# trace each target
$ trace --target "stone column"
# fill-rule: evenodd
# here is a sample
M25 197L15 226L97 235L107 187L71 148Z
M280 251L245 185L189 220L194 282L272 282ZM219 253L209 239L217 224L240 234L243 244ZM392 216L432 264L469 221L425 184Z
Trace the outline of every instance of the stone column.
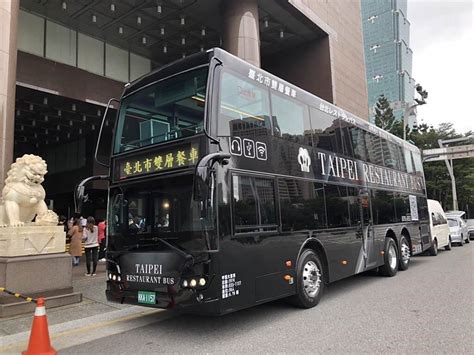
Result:
M225 0L223 3L223 45L224 49L250 63L256 66L260 67L260 51L259 22L258 7L257 0Z
M13 159L14 133L15 92L16 88L17 39L17 30L19 11L19 4L20 0L1 0L0 3L0 192L3 187L5 178Z

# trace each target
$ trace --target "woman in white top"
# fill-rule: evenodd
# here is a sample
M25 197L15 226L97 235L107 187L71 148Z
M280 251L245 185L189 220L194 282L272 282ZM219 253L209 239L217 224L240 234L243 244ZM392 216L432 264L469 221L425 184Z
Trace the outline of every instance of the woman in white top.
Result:
M83 239L85 243L86 264L87 270L86 276L91 276L91 262L92 264L92 276L96 276L96 271L98 259L98 249L99 245L98 240L98 228L95 224L95 220L91 215L87 219L87 223L85 228L83 230L84 232Z

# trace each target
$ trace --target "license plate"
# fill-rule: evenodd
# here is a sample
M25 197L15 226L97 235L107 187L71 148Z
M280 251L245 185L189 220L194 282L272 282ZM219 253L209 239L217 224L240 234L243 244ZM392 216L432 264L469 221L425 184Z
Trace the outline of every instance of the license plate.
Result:
M155 304L156 302L156 294L155 292L143 291L138 291L138 303L145 304Z

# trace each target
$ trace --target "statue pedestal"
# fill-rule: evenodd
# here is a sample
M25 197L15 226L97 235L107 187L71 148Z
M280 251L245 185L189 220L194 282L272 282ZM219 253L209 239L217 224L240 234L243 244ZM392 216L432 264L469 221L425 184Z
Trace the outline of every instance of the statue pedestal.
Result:
M12 227L8 227L0 228L0 256L5 257L43 254L58 253L65 253L65 237L64 228L61 226L42 226L30 225L32 226Z
M82 301L82 294L73 292L72 281L72 263L70 255L64 252L57 254L11 257L0 257L0 285L11 291L33 298L42 297L46 297L46 306L49 308L61 306ZM4 293L0 293L0 317L7 317L24 313L34 312L35 304Z
M74 303L81 302L82 294L73 292L72 281L72 263L71 256L65 252L65 235L63 227L59 226L31 226L0 228L0 286L29 297L45 297L48 308ZM4 293L0 293L0 318L34 311L35 304Z

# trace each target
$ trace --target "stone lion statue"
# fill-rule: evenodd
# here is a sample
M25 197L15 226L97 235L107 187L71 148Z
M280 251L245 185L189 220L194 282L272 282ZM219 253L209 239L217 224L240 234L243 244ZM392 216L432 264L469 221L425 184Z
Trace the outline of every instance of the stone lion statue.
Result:
M2 191L2 199L0 199L0 226L22 226L31 222L36 215L36 225L57 225L58 220L56 214L48 209L44 201L45 195L45 191L41 184L47 171L47 164L41 157L30 154L25 154L14 162L7 174L4 187Z

